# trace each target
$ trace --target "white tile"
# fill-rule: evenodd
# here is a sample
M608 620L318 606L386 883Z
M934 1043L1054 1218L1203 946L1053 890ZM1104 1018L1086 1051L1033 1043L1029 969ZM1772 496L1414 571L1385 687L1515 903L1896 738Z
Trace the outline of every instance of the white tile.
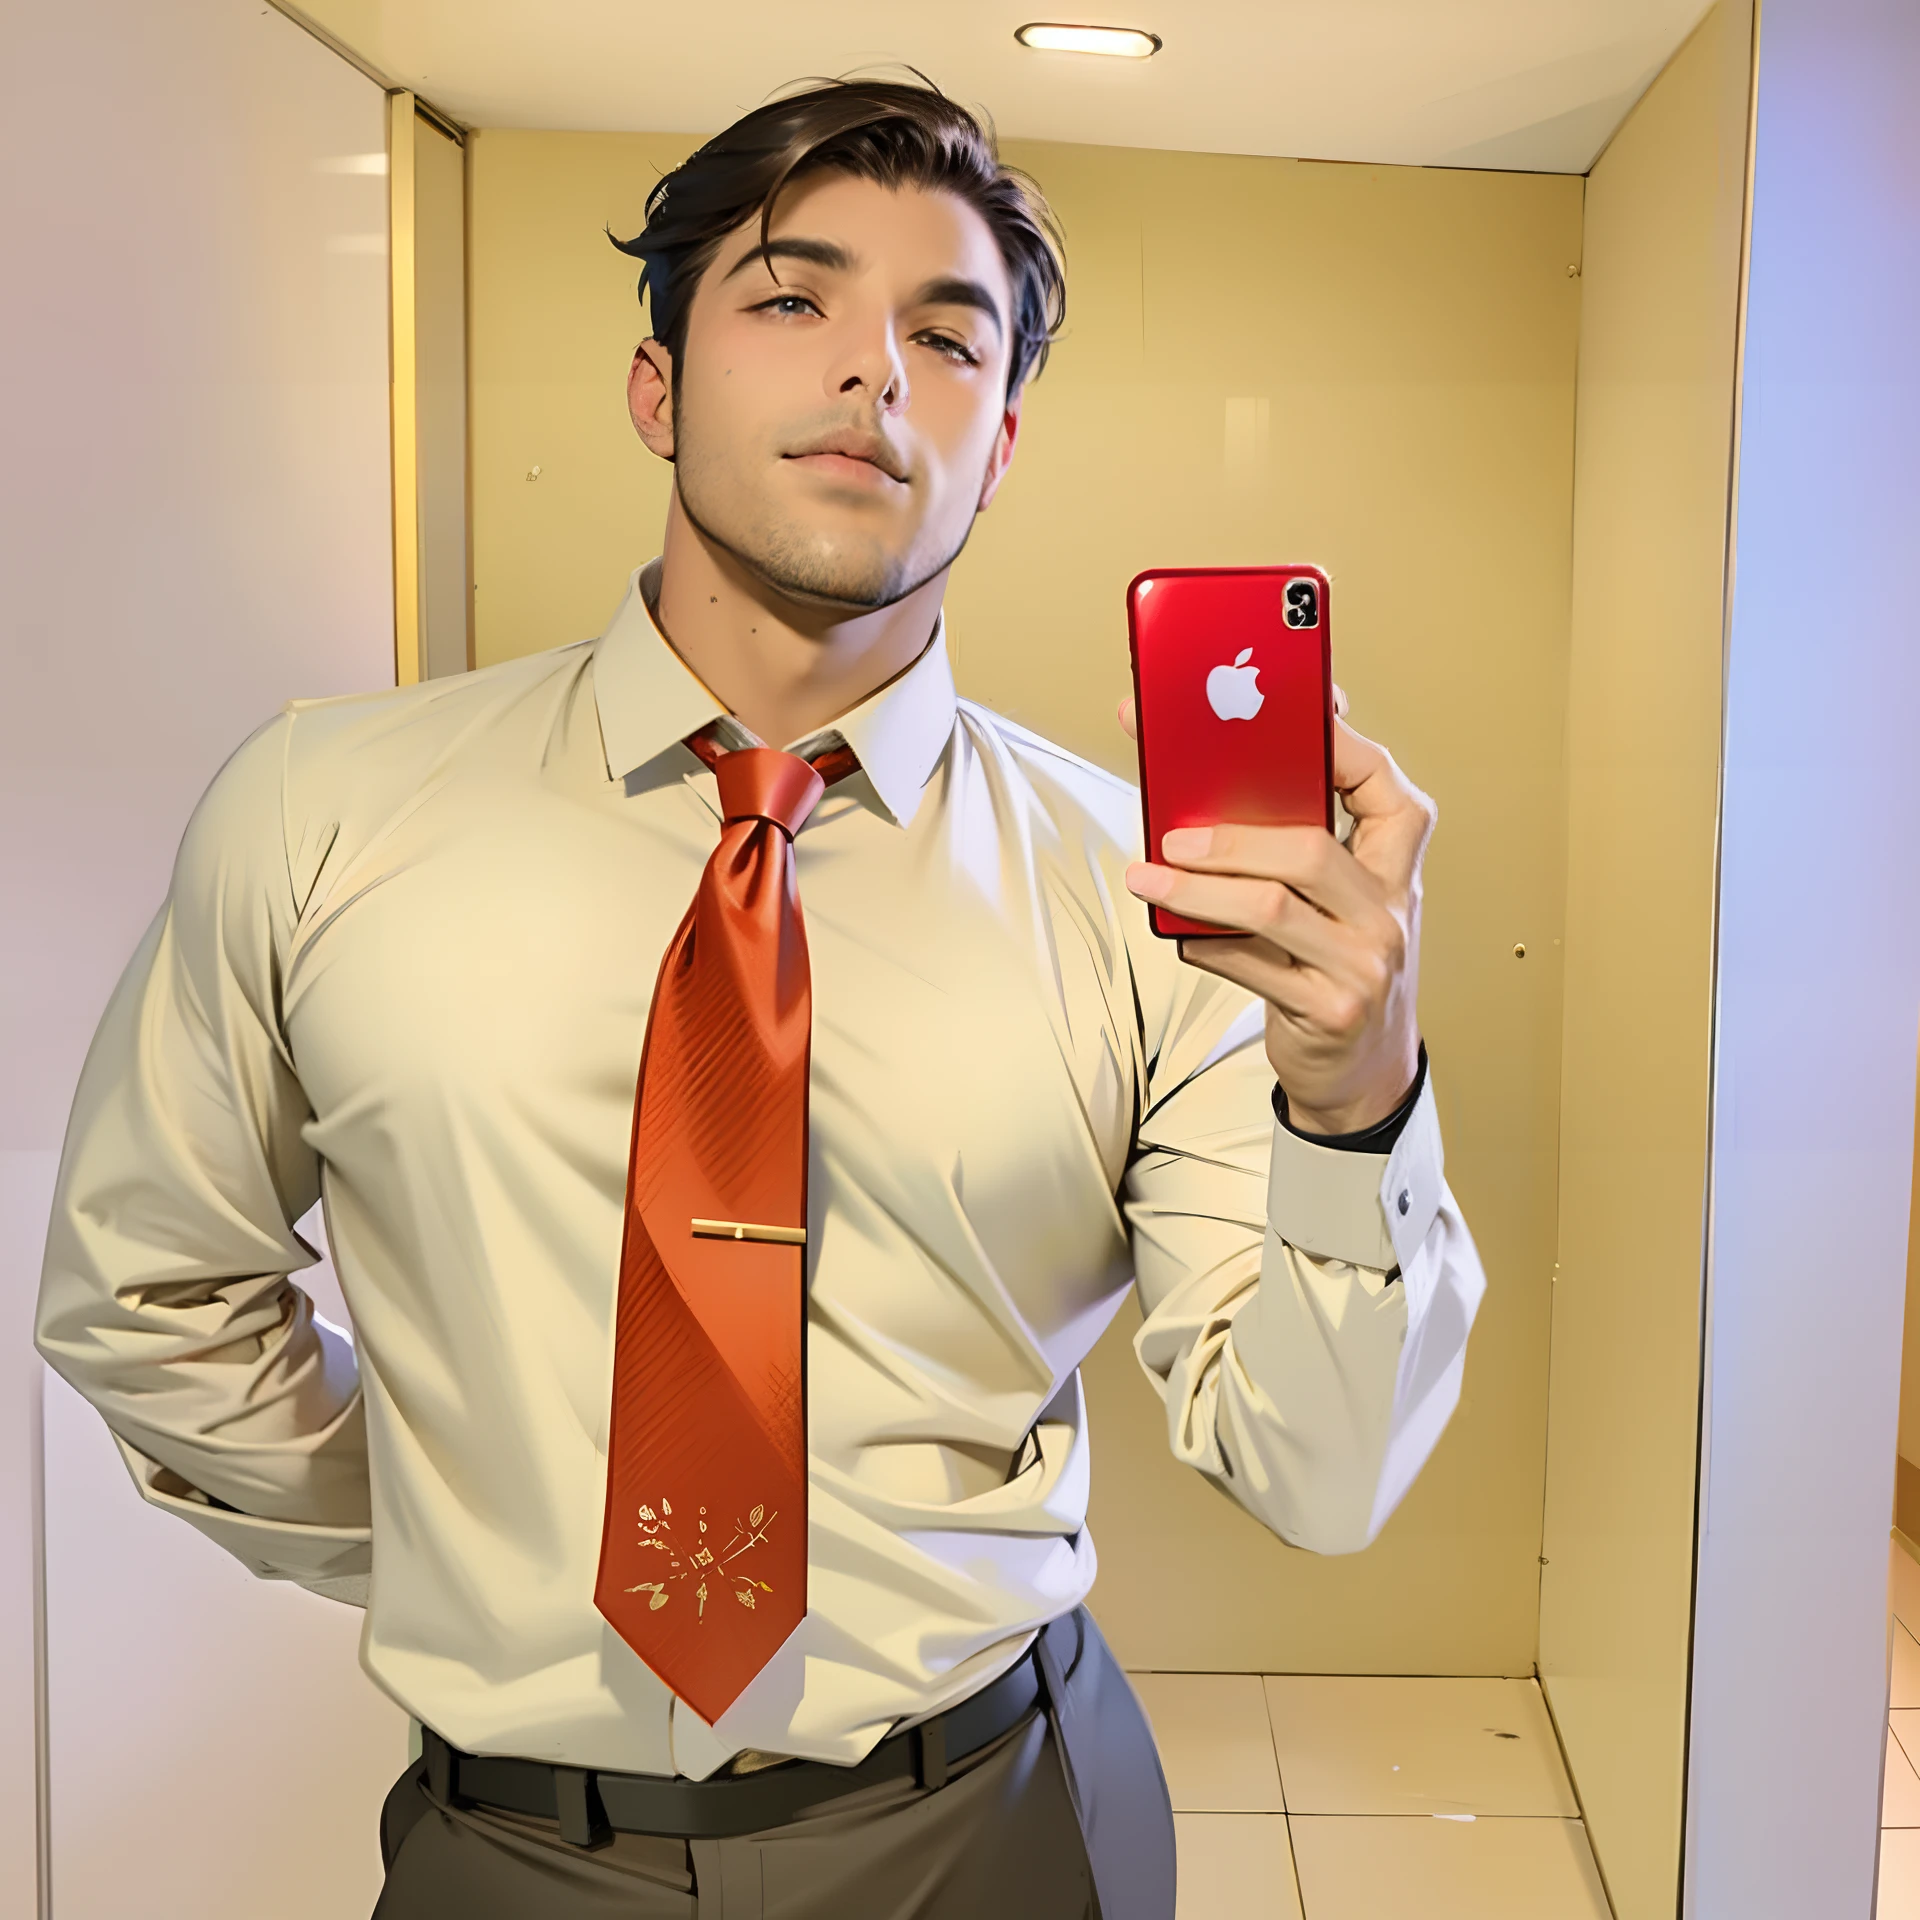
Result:
M1608 1905L1581 1822L1557 1818L1342 1817L1290 1815L1302 1906L1309 1920L1609 1920Z
M1886 1746L1882 1817L1882 1827L1920 1828L1920 1776L1890 1729Z
M1130 1676L1150 1718L1175 1812L1250 1813L1283 1811L1284 1803L1262 1684L1258 1675L1210 1673L1135 1673Z
M1494 1815L1575 1816L1577 1809L1538 1684L1531 1680L1268 1675L1265 1684L1287 1806L1294 1813L1361 1815L1468 1813Z
M1884 1830L1881 1836L1879 1886L1874 1920L1920 1920L1920 1829L1896 1828Z
M1891 1660L1889 1705L1895 1709L1920 1709L1920 1641L1897 1619L1891 1626Z
M1178 1856L1178 1884L1175 1920L1303 1920L1285 1818L1277 1814L1176 1813L1174 1817Z

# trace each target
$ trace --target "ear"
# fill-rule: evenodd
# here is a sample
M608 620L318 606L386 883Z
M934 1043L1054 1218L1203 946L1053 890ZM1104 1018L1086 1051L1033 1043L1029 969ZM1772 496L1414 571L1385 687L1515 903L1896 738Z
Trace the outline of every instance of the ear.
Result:
M675 458L673 415L673 363L671 353L656 339L647 339L638 346L630 370L628 384L629 413L636 431L650 452L670 462Z
M1023 394L1015 393L1007 401L988 461L976 510L984 511L993 498L1012 459L1019 431Z

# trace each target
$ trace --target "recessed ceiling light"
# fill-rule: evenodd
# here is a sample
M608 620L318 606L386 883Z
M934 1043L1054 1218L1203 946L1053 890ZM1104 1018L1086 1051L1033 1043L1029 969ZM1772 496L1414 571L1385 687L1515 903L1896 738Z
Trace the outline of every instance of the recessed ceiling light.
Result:
M1141 30L1056 23L1031 23L1016 29L1015 38L1021 44L1034 50L1095 54L1144 60L1160 50L1162 42L1159 36Z

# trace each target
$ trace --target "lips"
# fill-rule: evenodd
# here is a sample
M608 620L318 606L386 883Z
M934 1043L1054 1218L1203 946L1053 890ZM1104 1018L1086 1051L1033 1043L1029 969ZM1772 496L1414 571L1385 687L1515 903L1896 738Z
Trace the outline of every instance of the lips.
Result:
M904 483L906 478L904 466L895 450L880 436L855 430L839 430L783 455L786 459L817 461L822 468L831 469L848 462L864 464L898 483Z

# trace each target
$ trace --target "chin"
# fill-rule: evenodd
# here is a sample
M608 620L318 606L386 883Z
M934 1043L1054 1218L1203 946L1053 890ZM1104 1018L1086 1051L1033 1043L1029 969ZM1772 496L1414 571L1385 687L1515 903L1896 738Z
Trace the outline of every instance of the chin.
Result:
M923 539L902 550L874 538L827 530L809 530L786 523L735 529L708 523L682 493L682 506L706 538L722 548L759 581L788 598L801 602L862 612L876 611L903 600L950 563L954 555L931 550Z
M868 611L880 609L907 597L922 581L907 558L861 543L777 539L739 557L767 584L795 599Z

